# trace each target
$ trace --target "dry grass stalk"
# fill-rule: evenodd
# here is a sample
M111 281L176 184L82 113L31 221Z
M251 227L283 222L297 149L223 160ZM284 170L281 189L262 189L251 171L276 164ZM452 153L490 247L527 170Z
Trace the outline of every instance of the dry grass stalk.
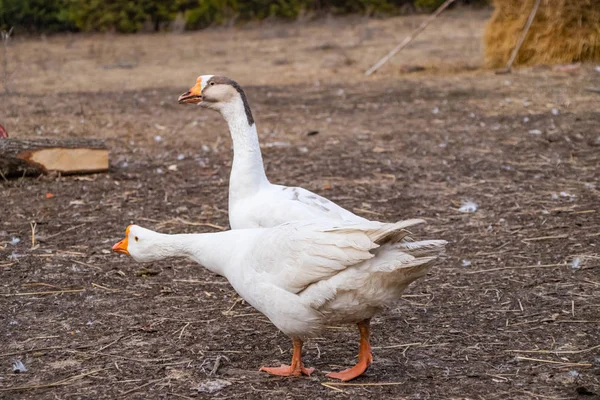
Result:
M336 382L327 382L328 385L333 386L352 386L359 387L380 386L389 386L402 385L406 383L404 382L382 382L376 383L378 382L372 383L358 383Z
M568 238L570 236L567 234L561 234L563 235L547 236L537 237L531 238L527 238L523 239L524 242L539 241L543 240L560 239Z
M134 388L125 392L121 393L121 396L125 396L131 393L135 392L144 388L152 384L158 383L159 382L165 380L169 378L161 378L153 380L152 380L144 384Z
M592 367L592 364L588 363L573 363L563 362L548 360L540 359L525 357L518 356L515 358L519 361L530 361L544 363L554 364L562 366L567 366L572 367L570 366L583 367Z
M46 384L23 386L4 388L0 388L0 391L16 391L31 390L36 389L47 388L59 386L68 385L87 376L92 375L97 373L108 369L107 367L102 369L98 369L88 372L72 376L68 378L58 381Z
M92 287L96 287L107 291L114 292L118 292L121 290L117 289L114 289L110 288L94 283L91 284Z
M66 289L62 290L51 291L31 292L6 294L2 294L2 296L8 297L19 296L25 296L46 295L60 294L67 293L75 293L82 292L86 289Z
M465 274L475 274L482 273L499 271L506 270L524 269L543 268L551 268L563 266L565 266L568 264L546 264L544 265L536 265L522 266L506 267L494 268L490 269L473 271L465 272Z
M595 0L543 0L539 6L530 28L514 61L515 65L560 64L600 60L600 10ZM537 0L493 0L495 10L484 32L485 54L485 65L491 68L500 68L505 66L510 59L511 54L517 45L531 10Z
M3 42L2 51L2 81L5 93L9 93L9 83L10 77L12 73L9 73L8 68L8 48L11 37L13 30L13 26L7 31L0 31L0 38Z
M553 354L578 354L591 351L600 348L600 344L592 347L580 350L505 350L506 352L529 353Z

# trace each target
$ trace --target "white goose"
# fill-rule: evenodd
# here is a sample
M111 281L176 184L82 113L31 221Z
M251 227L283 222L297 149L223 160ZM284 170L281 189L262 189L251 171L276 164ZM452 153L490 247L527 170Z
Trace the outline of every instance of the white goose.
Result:
M365 223L369 222L323 197L302 188L277 185L271 184L266 177L255 122L246 95L238 83L224 76L210 75L203 75L197 78L195 86L178 98L180 104L194 103L204 108L219 111L227 122L233 142L234 156L229 185L229 221L232 229L267 227L274 227L289 221L324 218L336 221ZM366 337L368 342L369 320L365 319L357 323L362 338Z
M271 184L266 177L255 122L246 95L238 83L224 76L204 75L197 78L196 85L178 98L180 104L195 103L202 107L219 111L228 124L233 143L234 155L229 185L229 220L232 229L267 227L273 227L292 220L305 220L317 218L329 218L342 221L363 222L367 220L354 214L323 197L299 187L289 187Z
M310 375L314 369L303 366L301 355L303 340L319 333L328 325L344 323L358 323L361 335L358 363L351 368L327 376L347 381L361 375L373 361L369 341L368 320L396 300L410 283L427 273L428 267L444 248L446 242L441 240L411 241L405 228L424 222L420 220L410 220L389 224L374 222L348 222L320 219L311 221L295 221L271 228L233 230L216 233L169 235L157 233L134 225L127 227L125 239L113 246L113 251L129 255L139 262L150 262L172 257L188 257L214 272L227 278L235 290L250 304L270 319L273 324L293 340L293 353L291 365L271 368L261 367L262 371L281 376Z

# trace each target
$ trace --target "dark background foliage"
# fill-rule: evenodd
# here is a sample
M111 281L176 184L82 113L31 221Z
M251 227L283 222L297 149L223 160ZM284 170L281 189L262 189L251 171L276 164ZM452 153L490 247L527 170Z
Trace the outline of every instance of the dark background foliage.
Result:
M360 13L370 15L389 15L414 12L429 12L441 4L444 0L135 0L0 0L0 30L14 26L17 31L36 33L46 33L66 31L114 31L128 33L143 31L155 31L172 29L172 24L177 18L186 29L199 29L212 25L231 23L238 21L261 20L269 18L292 19L307 15ZM486 5L489 0L458 0L457 4Z

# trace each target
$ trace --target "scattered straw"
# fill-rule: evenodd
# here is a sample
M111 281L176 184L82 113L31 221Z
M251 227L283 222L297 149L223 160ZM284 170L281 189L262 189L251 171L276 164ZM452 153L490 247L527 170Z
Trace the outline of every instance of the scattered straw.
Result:
M518 356L515 358L519 361L528 361L544 363L553 364L564 366L569 366L569 367L573 366L582 367L592 367L592 364L586 363L573 363L563 362L548 360L540 359L525 357Z
M586 352L594 350L600 348L600 344L592 347L584 349L578 350L505 350L506 352L527 353L531 353L552 354L577 354Z
M327 382L328 385L335 386L346 386L363 387L384 386L391 386L402 385L406 383L404 382L390 382L368 383L358 383L336 382Z
M570 236L567 234L562 234L564 235L548 236L537 237L531 238L526 238L522 240L526 242L537 241L547 240L556 239L562 239L567 238Z
M388 346L372 347L372 349L389 349L398 348L415 346L419 346L423 345L423 342L414 342L416 343L411 343L394 345Z
M67 293L77 293L82 292L86 289L64 289L62 290L52 291L30 292L21 293L1 294L1 295L6 297L21 296L25 296L46 295L62 294Z
M72 262L89 267L94 268L100 270L102 270L103 269L99 267L91 264L76 260L70 260L70 262Z
M35 235L37 224L36 222L30 222L31 232L31 248L32 250L37 248L36 244Z
M36 352L46 351L51 350L64 349L64 346L51 346L53 347L35 348L27 349L9 353L0 354L0 357L5 357L18 355Z
M125 396L129 394L137 391L143 388L152 384L157 383L165 380L169 378L167 377L163 378L152 380L144 384L134 388L125 392L121 393L121 396Z
M114 289L103 286L98 284L92 283L91 285L92 287L96 287L107 291L114 292L118 292L121 290L117 289Z
M482 273L499 271L506 270L531 269L538 268L551 268L563 266L565 266L568 264L546 264L544 265L535 265L523 266L505 267L495 268L483 270L473 271L463 272L466 274L475 274Z
M331 383L329 382L321 382L321 385L335 391L343 393L347 393L344 390L337 388Z
M14 391L31 390L43 388L48 388L52 387L68 385L87 376L92 375L97 373L108 369L107 367L102 369L98 369L88 372L72 376L68 378L58 381L50 383L44 384L24 386L11 387L5 388L0 388L0 391Z

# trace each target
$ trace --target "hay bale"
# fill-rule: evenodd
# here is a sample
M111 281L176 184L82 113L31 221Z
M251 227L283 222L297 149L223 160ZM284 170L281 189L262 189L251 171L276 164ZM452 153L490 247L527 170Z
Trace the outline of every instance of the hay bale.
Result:
M600 62L600 0L542 0L527 36L517 55L514 65L554 64L593 61ZM484 36L486 66L492 68L504 67L522 32L535 0L492 0L495 10L485 29Z

